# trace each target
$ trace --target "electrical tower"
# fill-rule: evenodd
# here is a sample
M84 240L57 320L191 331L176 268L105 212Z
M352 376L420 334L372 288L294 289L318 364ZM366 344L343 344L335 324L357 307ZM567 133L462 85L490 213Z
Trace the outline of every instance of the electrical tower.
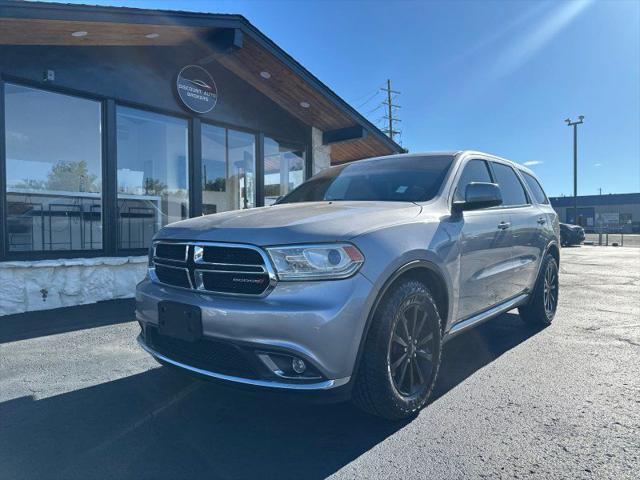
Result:
M401 132L395 128L395 123L401 121L397 116L395 109L401 108L400 105L393 103L393 100L402 92L392 90L390 78L386 83L386 87L381 88L381 90L386 92L387 96L386 101L381 102L387 106L387 115L381 117L386 120L388 127L383 129L382 131L395 141L395 136L400 134Z

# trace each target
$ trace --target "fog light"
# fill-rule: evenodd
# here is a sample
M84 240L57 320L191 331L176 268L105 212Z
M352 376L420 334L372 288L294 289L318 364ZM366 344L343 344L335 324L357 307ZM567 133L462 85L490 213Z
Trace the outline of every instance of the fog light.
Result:
M306 369L306 365L304 361L302 359L294 358L292 360L292 367L294 371L298 374L300 374L304 373Z

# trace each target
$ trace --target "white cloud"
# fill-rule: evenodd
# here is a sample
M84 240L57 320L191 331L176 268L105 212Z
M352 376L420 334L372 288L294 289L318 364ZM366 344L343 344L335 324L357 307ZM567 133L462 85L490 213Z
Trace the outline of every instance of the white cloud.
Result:
M595 162L594 167L600 167L603 165L600 163L596 163Z
M527 161L523 163L523 165L528 166L532 166L539 165L544 163L543 161L535 160L531 161Z

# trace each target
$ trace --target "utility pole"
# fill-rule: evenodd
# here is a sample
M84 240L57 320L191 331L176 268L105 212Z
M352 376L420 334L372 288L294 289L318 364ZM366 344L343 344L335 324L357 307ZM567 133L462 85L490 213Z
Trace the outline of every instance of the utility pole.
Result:
M573 122L568 117L565 121L569 127L573 127L573 166L574 176L573 180L574 186L574 224L577 224L578 220L577 205L577 126L583 123L584 119L583 115L578 116L578 121Z
M386 88L380 88L387 93L387 100L382 103L386 105L388 109L388 113L386 116L382 117L388 121L388 128L382 130L392 139L390 140L395 140L395 135L401 133L395 129L394 122L398 122L402 121L394 116L394 108L401 108L401 106L393 103L392 93L398 95L402 92L392 90L391 84L391 80L388 78Z

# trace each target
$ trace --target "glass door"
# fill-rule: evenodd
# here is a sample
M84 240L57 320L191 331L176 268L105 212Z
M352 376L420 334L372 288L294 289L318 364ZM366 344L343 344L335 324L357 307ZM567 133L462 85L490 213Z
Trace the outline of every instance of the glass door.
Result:
M279 197L285 195L303 182L305 178L305 154L304 147L297 145L281 142L271 138L265 137L264 144L264 188L265 194L264 205L273 205Z
M202 128L202 213L206 215L227 211L250 208L255 206L255 135L249 133L227 129L203 123Z

